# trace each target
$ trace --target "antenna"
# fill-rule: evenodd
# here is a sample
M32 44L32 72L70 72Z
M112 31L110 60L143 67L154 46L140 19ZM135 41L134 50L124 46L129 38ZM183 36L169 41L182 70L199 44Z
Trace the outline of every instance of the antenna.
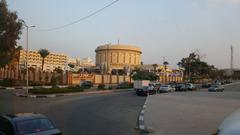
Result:
M120 38L118 38L118 46L120 43Z
M163 60L163 64L166 60L166 57L168 56L162 56Z

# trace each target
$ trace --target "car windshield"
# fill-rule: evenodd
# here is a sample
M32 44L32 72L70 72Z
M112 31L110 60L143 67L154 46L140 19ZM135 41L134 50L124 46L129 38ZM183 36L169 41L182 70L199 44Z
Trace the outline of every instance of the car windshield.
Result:
M25 120L16 122L16 124L18 131L20 135L29 134L39 132L50 130L55 128L53 124L47 119L34 119L30 120Z
M217 85L215 85L211 87L215 88L219 88L221 86Z

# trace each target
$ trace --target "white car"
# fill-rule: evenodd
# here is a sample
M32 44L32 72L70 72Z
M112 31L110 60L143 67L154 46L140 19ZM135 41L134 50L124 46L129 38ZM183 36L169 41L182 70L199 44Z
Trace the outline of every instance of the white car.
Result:
M225 119L222 123L218 128L217 132L216 132L211 135L239 135L240 133L240 110L237 110L237 111L233 113L227 117Z
M196 86L195 88L194 84L190 83L186 83L185 85L188 90L196 90Z
M162 85L159 90L159 92L171 92L175 90L174 87L173 89L171 85Z

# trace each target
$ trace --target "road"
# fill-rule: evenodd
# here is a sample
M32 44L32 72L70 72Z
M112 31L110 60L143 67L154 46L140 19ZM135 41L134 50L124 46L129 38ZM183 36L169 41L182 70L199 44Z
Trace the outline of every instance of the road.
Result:
M63 131L64 134L69 135L81 135L79 134L88 135L132 135L137 134L135 130L139 113L145 101L146 97L139 97L134 94L134 92L127 92L107 94L96 94L76 96L69 96L53 98L44 98L40 99L26 98L15 97L9 92L1 90L0 93L0 114L5 114L23 112L36 112L41 113L48 116L52 120L54 121L59 129Z
M224 119L227 116L236 110L240 108L240 84L229 86L225 86L225 92L209 92L205 89L192 92L181 92L169 93L151 96L147 100L147 108L145 118L145 123L149 128L155 131L151 134L158 135L209 135L214 132Z

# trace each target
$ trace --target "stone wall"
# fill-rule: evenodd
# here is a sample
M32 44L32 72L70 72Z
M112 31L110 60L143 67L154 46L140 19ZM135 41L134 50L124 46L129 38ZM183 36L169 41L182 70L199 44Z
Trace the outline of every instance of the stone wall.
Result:
M112 75L101 75L89 74L85 74L84 78L83 75L84 74L78 74L70 73L69 76L70 80L69 78L69 84L72 85L79 85L81 81L87 80L90 81L94 82L92 83L95 84L103 84L101 83L108 84L118 84L122 82L127 81L132 83L134 81L128 76Z
M29 82L37 84L50 84L51 82L52 77L58 77L58 82L61 84L66 84L68 83L67 76L68 73L67 72L65 73L47 72L31 70L28 71L28 76ZM1 68L0 71L0 80L5 79L10 79L15 80L19 82L25 82L27 77L26 72L22 71L14 70L5 69Z

